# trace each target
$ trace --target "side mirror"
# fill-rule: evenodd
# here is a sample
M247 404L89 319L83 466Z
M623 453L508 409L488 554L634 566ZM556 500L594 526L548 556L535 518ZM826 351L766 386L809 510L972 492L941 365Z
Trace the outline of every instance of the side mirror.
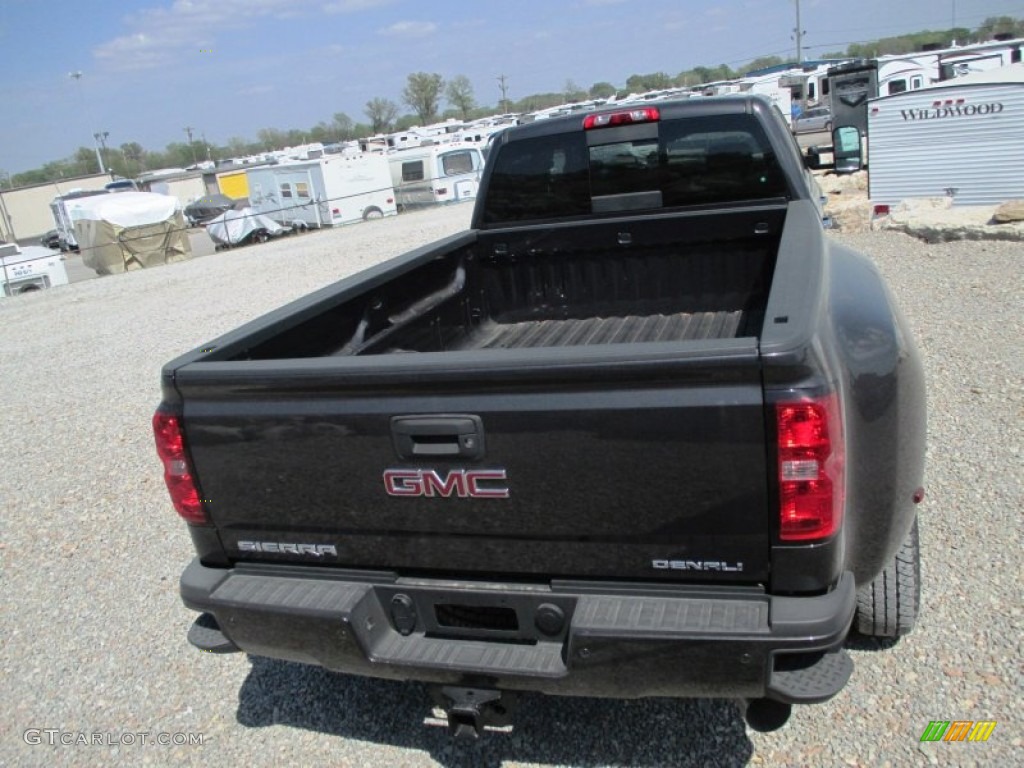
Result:
M841 126L833 130L833 147L834 167L835 173L852 173L863 169L862 138L860 131L855 126Z

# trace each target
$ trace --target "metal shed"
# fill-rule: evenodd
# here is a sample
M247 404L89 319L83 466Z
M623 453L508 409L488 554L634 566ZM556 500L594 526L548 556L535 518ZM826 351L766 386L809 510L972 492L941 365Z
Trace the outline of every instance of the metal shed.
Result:
M1024 199L1024 63L956 79L951 83L874 99L868 104L869 196L873 204L892 205L909 198L952 197L954 205L997 205L1011 199Z

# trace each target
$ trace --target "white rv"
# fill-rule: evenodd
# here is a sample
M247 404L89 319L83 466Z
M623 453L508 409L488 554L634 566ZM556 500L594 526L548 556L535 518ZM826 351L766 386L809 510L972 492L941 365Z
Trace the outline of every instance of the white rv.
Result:
M250 205L255 211L283 225L299 229L341 225L397 214L397 205L387 160L381 155L367 154L354 157L335 155L313 160L258 167L246 171Z
M75 234L75 221L79 216L82 209L88 207L90 203L82 202L91 197L110 194L108 189L91 190L73 189L67 193L56 197L50 202L50 207L58 234L60 251L64 252L69 251L77 251L79 247Z
M390 166L392 179L400 208L406 208L475 199L484 163L484 157L479 147L460 143L450 143L401 150L387 155Z
M870 145L869 197L875 206L892 205L909 198L950 198L955 205L992 205L1024 197L1024 64L1018 64L963 77L935 86L882 97L868 101L868 134Z
M0 298L14 296L69 283L62 255L42 246L28 246L21 248L15 243L0 243Z
M986 42L905 54L894 54L878 57L877 92L879 96L891 95L919 89L965 76L1001 68L1021 61L1021 55L1024 39L1017 38L1009 40L995 40Z
M773 73L756 77L746 77L739 82L741 92L765 96L778 108L786 122L790 124L792 117L792 91L790 86L786 84L785 75L790 73Z

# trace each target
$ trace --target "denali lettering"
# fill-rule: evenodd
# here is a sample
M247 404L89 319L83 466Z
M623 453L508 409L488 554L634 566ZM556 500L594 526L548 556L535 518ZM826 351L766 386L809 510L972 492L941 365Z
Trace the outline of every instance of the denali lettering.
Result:
M325 555L338 555L335 545L307 544L298 544L283 542L268 542L238 541L238 550L245 552L259 552L279 554L311 555L317 557L321 557Z
M978 105L964 105L960 104L939 106L934 104L932 108L918 109L908 109L900 110L904 121L950 118L961 116L976 116L993 115L1001 113L1004 108L1004 104L996 102Z
M435 470L418 470L388 469L383 472L384 485L387 494L393 496L418 497L433 497L438 496L449 498L454 495L460 498L509 498L509 488L502 486L480 485L485 482L506 481L506 473L505 469L489 470L474 470L458 469L452 470L443 477Z
M743 562L738 562L732 565L724 561L702 560L652 560L652 566L656 569L668 569L673 570L696 571L739 572L743 571Z

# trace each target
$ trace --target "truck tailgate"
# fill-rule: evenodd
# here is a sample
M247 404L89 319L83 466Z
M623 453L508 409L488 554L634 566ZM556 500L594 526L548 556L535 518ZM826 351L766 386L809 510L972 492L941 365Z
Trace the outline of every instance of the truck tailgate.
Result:
M184 427L207 511L231 559L367 568L437 575L512 575L522 578L598 578L754 582L767 578L770 544L763 399L756 339L744 338L676 345L646 344L551 349L394 356L369 365L358 359L189 363L175 373L175 384L184 400Z

